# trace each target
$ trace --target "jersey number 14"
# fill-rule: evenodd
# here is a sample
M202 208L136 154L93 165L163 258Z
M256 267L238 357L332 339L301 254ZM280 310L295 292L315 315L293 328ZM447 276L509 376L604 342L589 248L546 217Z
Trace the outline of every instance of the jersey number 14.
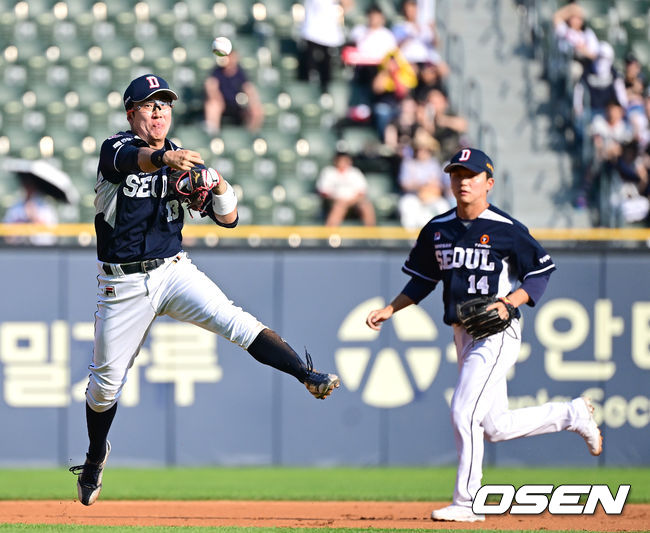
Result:
M483 276L478 279L478 283L476 280L476 275L473 274L468 277L469 288L468 286L468 293L472 294L476 294L479 290L481 294L489 294L488 276Z

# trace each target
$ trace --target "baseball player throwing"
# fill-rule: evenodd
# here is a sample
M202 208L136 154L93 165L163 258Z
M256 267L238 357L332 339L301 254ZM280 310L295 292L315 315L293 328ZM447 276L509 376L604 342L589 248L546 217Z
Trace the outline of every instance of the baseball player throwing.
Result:
M340 384L337 375L315 372L308 353L306 365L283 339L250 314L233 304L214 282L197 269L182 248L181 235L184 219L183 196L174 193L184 191L194 206L220 226L231 228L238 223L237 200L232 188L215 170L204 168L200 153L178 147L167 138L172 118L172 109L177 96L164 79L149 73L133 80L124 93L124 103L131 130L112 135L102 144L97 174L95 227L97 236L98 300L95 322L94 352L86 395L86 417L90 443L85 464L69 469L76 474L79 500L85 505L92 505L100 494L103 470L111 449L107 437L127 375L156 316L167 315L178 320L192 323L222 336L245 349L257 360L296 377L317 398L325 398ZM172 188L172 177L181 178Z
M472 499L481 485L484 435L491 442L566 430L574 431L584 438L591 453L598 456L602 450L602 438L592 415L593 408L588 398L579 397L569 402L550 402L540 406L508 410L506 375L515 363L520 350L521 336L518 307L524 304L535 305L542 295L555 266L550 256L532 237L525 226L488 202L487 195L494 185L493 164L486 154L474 148L465 148L454 155L445 171L450 173L452 190L457 202L457 207L432 219L422 230L402 269L411 279L397 297L385 308L369 312L366 323L375 331L396 312L423 299L442 281L443 285L444 321L453 327L459 370L459 376L451 403L451 416L459 462L452 505L432 511L433 520L471 522L484 520L484 516L472 513Z

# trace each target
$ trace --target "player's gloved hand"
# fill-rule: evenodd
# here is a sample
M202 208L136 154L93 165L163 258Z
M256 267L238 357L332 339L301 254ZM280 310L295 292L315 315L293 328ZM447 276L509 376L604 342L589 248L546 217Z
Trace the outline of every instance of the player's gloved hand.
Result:
M221 181L221 177L215 169L207 168L202 165L193 167L189 170L178 170L171 173L168 178L168 190L191 209L198 211L204 211L209 192L218 186Z
M457 314L459 320L466 330L475 340L479 340L504 330L509 326L512 320L516 315L516 308L505 298L497 298L494 296L480 296L464 302L457 305ZM504 308L507 313L507 317L503 319L500 313L500 308Z

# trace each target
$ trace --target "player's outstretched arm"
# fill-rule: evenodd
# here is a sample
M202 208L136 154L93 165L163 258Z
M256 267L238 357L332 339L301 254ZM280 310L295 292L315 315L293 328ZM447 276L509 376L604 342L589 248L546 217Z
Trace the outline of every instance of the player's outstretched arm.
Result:
M380 330L382 323L392 317L393 314L398 311L413 304L413 300L401 292L389 305L381 309L371 311L367 317L366 322L367 326L374 330Z
M138 152L138 165L143 172L152 172L165 165L177 170L189 170L195 166L205 163L198 152L191 150L184 150L186 149L176 150L156 151L148 147L141 147ZM157 159L151 156L157 152L162 152L161 159Z

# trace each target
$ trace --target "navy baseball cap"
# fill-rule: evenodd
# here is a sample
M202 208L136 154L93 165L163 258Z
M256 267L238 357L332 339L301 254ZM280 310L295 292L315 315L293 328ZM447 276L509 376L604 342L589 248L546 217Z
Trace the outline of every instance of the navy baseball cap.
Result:
M451 159L449 163L443 170L448 173L451 170L458 167L466 168L477 173L486 172L489 177L493 177L494 170L494 166L490 157L482 151L474 148L464 148L455 154Z
M163 95L174 100L178 99L178 95L174 91L170 89L168 83L162 78L153 74L146 74L131 81L124 93L124 105L127 110L131 108L134 103L141 102L156 94Z

